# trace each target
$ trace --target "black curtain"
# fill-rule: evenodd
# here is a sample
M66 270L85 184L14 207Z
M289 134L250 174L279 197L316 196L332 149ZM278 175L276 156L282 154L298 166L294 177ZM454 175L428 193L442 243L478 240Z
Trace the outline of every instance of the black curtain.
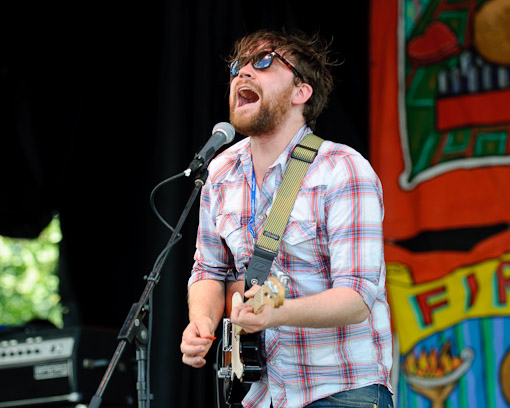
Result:
M138 300L155 261L171 234L154 215L149 204L150 192L157 183L185 169L194 155L208 138L215 123L228 120L228 74L223 60L235 39L258 28L283 28L321 33L332 40L332 47L344 64L335 69L337 84L328 109L319 120L316 133L325 138L348 144L368 157L368 0L348 2L315 2L309 3L262 1L255 3L225 0L121 1L2 2L0 13L3 46L0 50L0 94L1 170L0 234L28 238L37 236L55 213L59 213L63 232L60 269L63 302L69 310L65 324L120 328L132 304ZM203 369L195 370L182 365L179 347L182 331L187 323L186 287L193 258L197 220L197 201L182 231L183 238L170 253L154 293L151 381L155 407L213 407L215 402L214 352ZM179 179L162 188L156 195L156 206L170 224L174 226L194 186L191 179Z

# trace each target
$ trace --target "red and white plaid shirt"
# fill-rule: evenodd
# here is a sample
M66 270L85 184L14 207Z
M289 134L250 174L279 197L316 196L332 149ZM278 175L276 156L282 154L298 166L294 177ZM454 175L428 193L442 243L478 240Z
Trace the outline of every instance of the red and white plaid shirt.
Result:
M363 323L331 328L304 328L281 326L266 330L264 334L267 360L266 370L260 382L254 383L243 401L244 407L269 407L272 399L273 407L302 407L313 401L338 392L378 383L386 385L391 391L390 374L392 359L392 342L389 307L386 298L382 224L384 208L380 181L370 165L358 152L342 144L326 141L321 145L318 155L305 176L282 240L279 252L272 266L272 273L283 271L290 279L287 297L292 298L311 295L333 287L348 287L359 293L372 312ZM260 190L256 191L255 238L249 231L248 224L252 214L251 204L252 166L250 139L245 138L219 155L209 165L209 177L202 191L195 262L189 284L202 279L231 280L242 280L256 241L262 229L290 159L292 148L311 130L305 125L296 135L286 149L267 171Z

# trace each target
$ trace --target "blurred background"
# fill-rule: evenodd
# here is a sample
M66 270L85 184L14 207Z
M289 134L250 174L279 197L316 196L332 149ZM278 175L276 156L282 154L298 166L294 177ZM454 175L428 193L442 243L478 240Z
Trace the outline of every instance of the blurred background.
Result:
M216 0L131 2L68 1L7 1L0 4L0 177L0 312L1 338L26 343L27 332L57 337L65 328L90 328L117 333L146 285L145 279L172 234L151 210L149 197L156 184L184 170L207 139L216 123L228 120L228 72L224 61L236 39L259 28L317 31L332 41L332 48L342 65L334 69L336 84L329 106L319 119L316 133L324 138L352 146L371 162L383 181L386 207L385 229L389 292L396 334L394 380L397 406L496 407L510 405L509 313L510 275L510 172L510 117L508 111L510 76L505 22L494 40L485 40L483 28L510 7L506 1L366 0L333 3L320 0L303 6L291 1L261 1L256 3ZM182 364L179 346L187 318L186 290L194 253L198 200L181 230L182 238L169 254L153 297L150 366L154 407L210 407L216 405L215 357L212 352L206 367L197 371ZM193 189L193 180L180 178L163 186L154 197L158 211L174 227ZM36 406L32 388L0 396L0 407L22 399ZM0 361L0 375L9 386L14 371L25 381L17 360ZM109 359L115 348L115 341L102 348L100 357ZM86 335L66 332L84 347ZM485 376L474 397L475 379ZM95 378L86 385L93 392L98 384ZM133 348L125 351L127 360L135 358Z

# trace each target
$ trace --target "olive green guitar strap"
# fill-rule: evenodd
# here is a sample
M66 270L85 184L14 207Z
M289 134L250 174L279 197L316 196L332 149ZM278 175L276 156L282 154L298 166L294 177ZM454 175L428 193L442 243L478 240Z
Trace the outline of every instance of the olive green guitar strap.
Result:
M269 275L272 263L278 252L281 239L286 227L293 207L303 179L310 165L314 160L323 141L324 140L313 134L308 134L303 138L301 142L294 147L289 164L267 219L264 225L264 228L254 248L254 252L249 264L245 279L245 287L249 288L255 284L262 285Z

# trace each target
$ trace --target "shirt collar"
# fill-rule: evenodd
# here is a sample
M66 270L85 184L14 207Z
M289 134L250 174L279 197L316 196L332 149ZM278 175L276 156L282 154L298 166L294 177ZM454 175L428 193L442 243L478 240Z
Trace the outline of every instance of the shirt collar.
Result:
M271 168L279 166L283 171L287 166L294 148L307 134L312 133L311 129L305 124L298 131L291 140L284 150L270 167ZM250 139L247 136L245 145L239 152L236 165L238 174L250 174L252 170L252 160Z
M311 129L305 124L305 125L301 127L289 143L285 149L270 167L275 167L279 165L281 169L285 170L290 160L292 152L297 144L303 139L306 134L312 133Z

